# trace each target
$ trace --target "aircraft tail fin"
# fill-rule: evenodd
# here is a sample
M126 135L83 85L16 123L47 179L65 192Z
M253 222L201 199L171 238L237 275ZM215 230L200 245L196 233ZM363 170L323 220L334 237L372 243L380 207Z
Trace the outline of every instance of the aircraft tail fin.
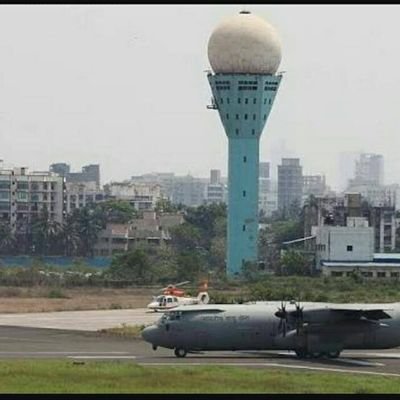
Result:
M208 304L210 299L210 298L207 292L200 292L198 295L199 304Z

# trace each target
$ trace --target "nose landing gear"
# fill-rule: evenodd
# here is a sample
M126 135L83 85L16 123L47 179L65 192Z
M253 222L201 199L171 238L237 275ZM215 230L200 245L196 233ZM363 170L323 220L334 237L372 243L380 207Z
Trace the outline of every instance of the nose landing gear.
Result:
M180 348L176 348L174 351L175 356L179 358L182 358L186 356L187 354L187 350Z

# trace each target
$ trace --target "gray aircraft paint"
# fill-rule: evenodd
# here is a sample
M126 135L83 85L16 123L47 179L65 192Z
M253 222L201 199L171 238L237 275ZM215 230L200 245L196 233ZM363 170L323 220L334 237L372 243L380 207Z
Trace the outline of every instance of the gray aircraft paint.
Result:
M294 350L305 349L308 353L333 352L345 349L382 349L400 346L400 303L384 304L342 304L305 302L301 304L303 312L303 322L298 333L296 329L296 319L289 316L285 335L282 328L281 319L275 314L281 306L281 302L258 302L250 304L231 305L182 306L164 314L157 323L145 329L142 334L144 339L154 346L191 351L202 350ZM286 312L290 315L296 312L296 304L286 303Z

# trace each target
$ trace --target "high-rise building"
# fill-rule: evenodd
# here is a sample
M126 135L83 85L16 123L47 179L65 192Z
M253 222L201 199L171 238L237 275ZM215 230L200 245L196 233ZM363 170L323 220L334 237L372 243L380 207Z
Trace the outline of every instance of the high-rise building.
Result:
M213 169L211 170L210 171L210 184L220 184L221 182L221 171L217 169Z
M303 185L302 167L298 158L282 158L282 163L278 167L278 208L281 210L288 210L293 203L297 202L300 207L302 201Z
M70 165L69 165L65 163L53 163L55 164L51 164L49 170L51 172L53 172L63 177L67 177L70 172Z
M0 220L10 226L12 231L17 234L26 232L34 217L39 215L45 207L48 212L49 218L60 223L63 221L63 178L52 172L31 172L24 167L7 170L4 169L0 170Z
M63 163L55 163L50 165L49 170L52 172L56 173L65 178L66 182L76 183L91 182L95 182L98 190L100 187L100 168L99 164L92 164L82 167L82 172L70 172L70 165Z
M282 76L276 73L281 60L280 40L274 28L264 20L245 10L236 15L226 19L215 28L208 42L208 57L214 74L210 71L207 76L212 90L212 104L208 108L217 109L229 142L228 181L227 267L228 275L239 275L245 262L258 262L258 243L259 149L259 140L276 96Z
M303 178L303 195L306 196L312 195L317 196L323 195L326 189L326 180L324 175L304 175Z
M358 185L384 185L384 163L383 156L378 154L366 153L362 153L359 159L355 163L355 170L354 179L350 181L350 187Z
M268 216L268 201L271 197L271 190L270 167L270 162L260 162L259 165L259 211Z
M215 203L226 203L226 186L221 180L221 174L220 170L211 169L210 172L210 182L206 186L205 202L208 204Z

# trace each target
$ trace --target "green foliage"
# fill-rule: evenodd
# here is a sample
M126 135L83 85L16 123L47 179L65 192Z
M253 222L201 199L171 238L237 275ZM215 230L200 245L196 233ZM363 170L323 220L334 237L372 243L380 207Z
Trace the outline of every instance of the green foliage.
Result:
M306 276L312 274L312 265L309 259L300 252L295 250L287 250L281 258L281 271L282 275L295 275Z
M185 221L183 224L170 228L170 232L172 237L172 245L179 251L194 251L200 246L201 240L201 233L199 229L195 226Z
M178 205L171 203L170 199L162 198L157 201L155 208L156 213L173 213L178 211L182 209L182 205Z
M135 209L128 201L111 199L99 204L97 206L105 218L107 223L114 223L123 224L127 223L137 216L137 213Z
M250 282L255 282L259 279L261 275L261 271L259 266L257 262L251 262L247 261L249 262L245 262L242 268L242 275L245 281Z
M136 249L124 253L120 253L114 256L110 267L107 272L112 279L119 280L126 280L131 281L137 284L150 284L154 279L154 271L151 267L147 254L141 249Z
M47 297L50 298L58 299L69 298L59 289L53 289L51 290L50 290Z
M0 224L0 253L3 254L14 254L16 249L16 240L15 236L12 231L10 225L2 222Z
M280 221L274 222L271 226L271 230L273 237L274 242L282 249L282 243L288 241L294 240L303 237L303 227L300 221L293 220L286 221Z

